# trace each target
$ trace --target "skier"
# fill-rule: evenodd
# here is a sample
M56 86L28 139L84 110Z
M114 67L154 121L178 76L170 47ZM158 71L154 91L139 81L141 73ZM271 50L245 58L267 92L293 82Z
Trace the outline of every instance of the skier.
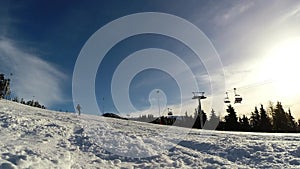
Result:
M81 113L81 106L78 104L76 108L78 111L79 116Z
M10 79L7 79L5 82L4 93L4 97L5 95L6 99L9 99L11 93L10 88Z

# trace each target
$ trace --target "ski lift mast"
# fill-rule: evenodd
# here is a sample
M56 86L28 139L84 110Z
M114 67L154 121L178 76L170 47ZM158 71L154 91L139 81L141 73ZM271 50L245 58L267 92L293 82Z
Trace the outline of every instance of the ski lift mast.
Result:
M203 120L201 106L201 99L205 99L208 98L204 96L204 93L206 92L192 92L194 96L193 97L192 99L198 99L198 115L200 118L200 127L203 128Z

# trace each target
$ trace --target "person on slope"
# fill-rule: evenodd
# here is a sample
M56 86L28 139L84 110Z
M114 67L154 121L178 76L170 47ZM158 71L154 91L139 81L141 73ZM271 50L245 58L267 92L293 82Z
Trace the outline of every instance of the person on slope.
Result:
M79 116L81 113L81 106L78 104L76 108L78 112Z

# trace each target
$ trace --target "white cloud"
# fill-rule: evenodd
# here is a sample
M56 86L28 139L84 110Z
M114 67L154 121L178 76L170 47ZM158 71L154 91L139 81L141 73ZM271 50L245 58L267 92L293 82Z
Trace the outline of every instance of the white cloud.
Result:
M21 49L17 48L13 43L13 42L6 39L0 39L0 71L4 72L7 75L13 72L12 80L11 89L14 94L25 99L30 99L34 98L47 106L50 106L63 100L62 82L67 79L66 75L59 70L52 64L38 57L37 55L25 52Z
M239 17L244 13L248 11L254 4L254 1L243 1L245 2L238 3L230 8L226 8L226 10L225 10L215 17L215 22L218 24L226 25L230 23L235 19L237 19L237 17Z

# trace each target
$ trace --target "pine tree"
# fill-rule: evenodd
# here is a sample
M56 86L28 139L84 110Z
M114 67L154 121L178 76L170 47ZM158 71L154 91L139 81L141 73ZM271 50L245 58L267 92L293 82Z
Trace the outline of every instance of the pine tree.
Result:
M203 122L202 120L203 127L204 126L207 120L207 116L205 112L202 110L201 116L202 114L202 118Z
M194 113L195 122L193 126L193 128L196 128L201 129L201 121L200 123L201 119L200 117L202 114L202 121L203 127L207 119L207 117L206 113L202 110L200 114L199 114L197 109L195 109L195 115Z
M19 102L19 98L17 97L15 97L12 101L19 103L17 102Z
M272 130L272 126L271 121L268 115L267 114L266 110L264 109L263 105L261 105L260 112L260 130L264 132L268 132Z
M248 116L247 118L244 114L242 118L240 118L241 129L240 127L241 131L250 131L251 127L249 123L249 121Z
M214 122L218 122L219 124L220 119L216 114L213 108L211 111L210 120L208 121Z
M225 130L232 131L238 131L239 129L239 125L237 115L234 109L231 105L229 105L227 110L225 110L229 113L227 114L229 115L225 116Z
M26 105L33 106L34 106L34 101L32 100L29 101L28 102L27 100Z
M290 132L296 132L297 128L297 123L296 123L294 118L291 113L290 109L289 109L287 114L286 112L287 122L287 130Z
M1 100L4 96L4 83L5 77L4 79L4 74L0 74L0 98Z
M42 108L42 107L38 101L34 101L33 106L35 107Z
M216 129L219 123L220 123L220 119L219 118L216 114L214 110L212 108L210 117L205 126L205 129L212 130Z
M300 119L298 119L298 125L297 132L300 132Z
M260 117L259 112L256 106L255 109L254 114L252 111L251 115L251 119L250 117L251 121L251 126L253 131L259 131L260 127Z
M277 102L276 106L274 110L273 117L273 130L277 132L287 132L288 128L287 129L288 124L286 114L284 111L284 110L280 102Z
M10 79L5 79L5 75L4 74L0 74L0 99L3 98L9 99L10 95Z
M24 98L21 98L20 103L22 104L26 104L26 101L25 103Z

